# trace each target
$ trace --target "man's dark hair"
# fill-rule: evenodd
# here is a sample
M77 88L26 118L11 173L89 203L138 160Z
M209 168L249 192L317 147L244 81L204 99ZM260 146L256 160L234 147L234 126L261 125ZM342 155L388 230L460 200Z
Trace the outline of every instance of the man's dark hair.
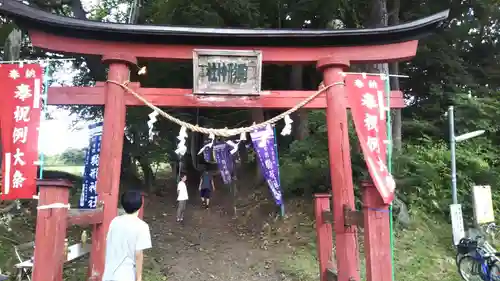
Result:
M180 177L181 181L183 177L184 179L185 175L187 178L187 174L183 172L183 173L180 174Z
M123 208L127 214L132 214L136 212L141 208L143 203L142 200L142 196L140 192L138 191L128 191L124 193L123 193L121 197L121 203Z

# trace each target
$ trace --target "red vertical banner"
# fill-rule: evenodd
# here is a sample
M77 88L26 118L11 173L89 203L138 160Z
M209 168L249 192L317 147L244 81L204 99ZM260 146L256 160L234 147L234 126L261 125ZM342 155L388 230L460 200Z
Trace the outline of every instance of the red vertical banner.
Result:
M35 163L38 159L38 138L40 125L42 82L43 72L39 64L12 65L0 65L0 82L2 94L2 101L0 117L3 156L2 175L2 189L1 200L32 199L36 192L37 165Z
M387 205L394 199L395 185L393 177L388 171L386 158L388 142L387 141L387 126L386 121L388 108L385 103L386 99L384 98L385 80L379 75L346 75L346 85L348 92L348 100L356 131L370 175L383 200Z

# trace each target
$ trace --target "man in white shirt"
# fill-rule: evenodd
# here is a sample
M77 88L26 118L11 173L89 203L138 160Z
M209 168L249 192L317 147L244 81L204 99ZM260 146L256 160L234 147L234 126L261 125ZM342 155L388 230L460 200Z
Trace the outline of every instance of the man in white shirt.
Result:
M180 180L177 186L177 195L178 193L177 199L178 203L177 214L177 222L183 222L184 212L185 211L188 198L188 193L186 183L187 177L185 174L181 174Z
M102 281L142 281L143 259L143 250L148 249L152 247L149 225L138 217L138 212L143 203L141 194L137 191L128 191L121 196L121 205L127 214L115 217L110 224L107 236L106 245L105 268Z

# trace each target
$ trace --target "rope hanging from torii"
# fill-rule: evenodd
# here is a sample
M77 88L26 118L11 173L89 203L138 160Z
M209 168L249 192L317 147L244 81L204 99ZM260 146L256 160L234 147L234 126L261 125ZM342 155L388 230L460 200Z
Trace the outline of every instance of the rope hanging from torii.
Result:
M156 120L156 116L160 115L182 127L181 128L178 138L180 142L176 151L178 154L182 155L186 153L185 140L187 136L187 130L208 135L212 142L209 144L213 144L215 136L224 137L228 137L240 135L240 141L246 139L245 134L265 127L273 124L285 118L285 127L282 132L283 135L290 134L292 121L290 115L310 102L319 95L334 86L345 85L344 82L336 82L326 86L320 87L320 89L292 108L266 121L246 127L242 127L234 129L222 128L223 129L206 128L183 121L167 113L156 106L143 97L128 86L129 80L122 83L112 80L107 80L108 83L111 83L119 86L142 102L154 111L149 115L150 119L148 123L152 125ZM239 142L235 144L237 148Z

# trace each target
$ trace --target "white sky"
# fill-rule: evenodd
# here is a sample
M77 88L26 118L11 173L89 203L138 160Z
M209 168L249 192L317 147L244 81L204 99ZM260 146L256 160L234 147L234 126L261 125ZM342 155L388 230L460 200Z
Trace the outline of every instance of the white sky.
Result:
M42 120L40 125L39 136L39 151L47 155L52 155L61 153L70 148L83 148L87 146L89 138L87 126L86 122L78 122L76 126L73 126L73 122L77 120L77 116L71 116L69 111L57 108L57 106L49 106L47 110L51 116L51 120ZM64 66L60 68L52 74L52 79L58 82L52 84L51 87L66 86L71 86L73 78L77 71L72 68L72 62L67 62Z
M70 148L85 148L88 144L89 138L89 134L86 122L77 122L77 128L71 125L77 120L76 116L70 116L70 112L60 109L55 106L49 106L48 110L51 114L52 120L42 120L41 122L39 134L39 151L47 155L52 155L59 154ZM58 82L57 84L52 84L51 87L62 86L71 86L73 78L75 74L75 70L71 68L71 63L67 63L66 65L54 73L52 78ZM101 0L82 0L82 3L86 11L90 11L95 6L99 4ZM127 6L120 5L119 9L123 11L127 11Z
M74 116L69 116L69 112L62 110L56 110L55 106L50 106L49 110L54 112L51 113L55 120L45 120L41 122L39 134L39 150L47 155L53 155L61 153L70 148L85 148L88 144L89 136L86 124L82 124L83 129L75 130L71 127L72 121L76 119Z

